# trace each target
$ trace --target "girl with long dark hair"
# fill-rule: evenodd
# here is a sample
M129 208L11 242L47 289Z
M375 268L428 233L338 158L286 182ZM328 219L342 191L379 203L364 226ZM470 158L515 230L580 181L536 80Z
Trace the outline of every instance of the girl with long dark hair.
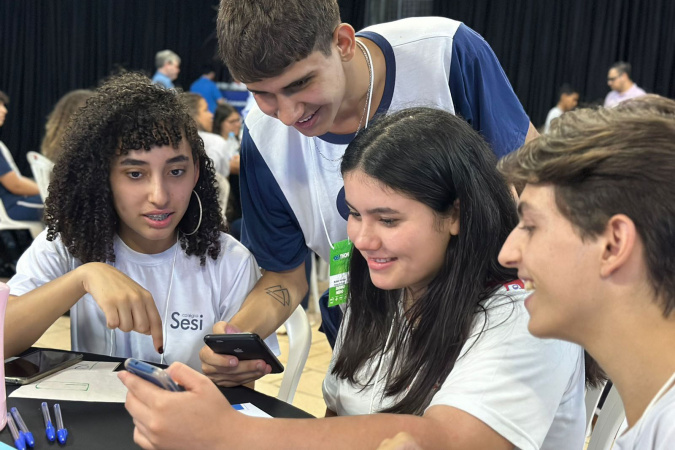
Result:
M213 392L208 380L176 364L169 369L172 376L195 396L166 393L128 374L120 375L130 391L126 406L137 421L137 443L159 447L189 445L179 435L199 436L201 446L227 441L232 446L271 448L374 448L385 438L404 430L424 448L555 449L581 449L585 434L583 350L577 345L555 340L538 340L529 334L523 301L527 293L513 270L501 267L496 259L502 244L518 220L511 191L496 168L497 161L487 144L464 120L444 111L417 107L380 118L351 142L342 161L349 237L354 246L351 258L346 313L323 389L329 416L343 416L324 420L258 420L231 413L226 401ZM195 411L197 400L201 411L177 432L172 428L182 411ZM220 417L210 426L206 417ZM152 416L152 427L143 421Z

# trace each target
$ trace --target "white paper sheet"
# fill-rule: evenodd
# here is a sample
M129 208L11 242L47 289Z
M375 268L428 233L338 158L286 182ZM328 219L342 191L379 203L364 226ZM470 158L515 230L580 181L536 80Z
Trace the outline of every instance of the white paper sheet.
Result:
M114 362L103 362L83 361L50 376L19 388L8 396L12 397L51 400L65 400L89 402L101 402L124 403L126 399L127 389L121 382L114 371L120 363ZM271 416L251 403L232 405L234 409L248 416L269 418Z
M242 403L244 404L239 404L231 405L234 409L248 416L255 417L271 418L271 416L251 403Z
M117 372L112 371L121 363L113 362L103 362L83 361L68 368L30 384L23 386L11 393L9 397L30 398L52 400L65 400L89 402L101 402L124 403L126 399L127 389L117 377Z

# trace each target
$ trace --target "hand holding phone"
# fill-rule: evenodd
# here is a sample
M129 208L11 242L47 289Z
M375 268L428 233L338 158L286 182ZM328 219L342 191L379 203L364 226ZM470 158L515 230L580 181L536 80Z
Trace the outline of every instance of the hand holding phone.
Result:
M241 360L255 360L260 359L264 361L272 367L272 373L281 373L285 369L263 340L256 333L236 333L234 334L209 334L204 337L205 344L211 348L214 353L234 356Z
M166 390L177 392L184 391L185 389L173 381L169 374L164 370L134 358L128 358L124 364L126 370Z

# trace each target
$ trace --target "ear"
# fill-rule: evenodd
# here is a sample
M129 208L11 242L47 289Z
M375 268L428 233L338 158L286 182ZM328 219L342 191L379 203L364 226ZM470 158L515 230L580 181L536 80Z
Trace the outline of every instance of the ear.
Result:
M337 48L340 58L343 62L347 62L354 58L356 42L354 29L351 25L344 23L340 23L336 28L333 34L333 45L338 47Z
M453 210L447 222L448 230L452 236L458 235L460 231L460 204L459 199L456 199L453 204Z
M636 248L637 233L634 222L627 216L623 214L617 214L610 218L603 234L599 237L604 240L604 250L602 256L600 268L600 273L601 277L608 277L625 266L632 256Z

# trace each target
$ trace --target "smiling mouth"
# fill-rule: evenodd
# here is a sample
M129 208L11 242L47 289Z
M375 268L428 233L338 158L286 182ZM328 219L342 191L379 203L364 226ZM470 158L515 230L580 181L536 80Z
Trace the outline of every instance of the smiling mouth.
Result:
M299 123L304 123L312 119L316 113L316 110L315 113L313 113L306 118L301 120L296 121Z
M535 284L533 281L529 280L525 280L524 283L524 288L529 291L532 291L536 289Z

